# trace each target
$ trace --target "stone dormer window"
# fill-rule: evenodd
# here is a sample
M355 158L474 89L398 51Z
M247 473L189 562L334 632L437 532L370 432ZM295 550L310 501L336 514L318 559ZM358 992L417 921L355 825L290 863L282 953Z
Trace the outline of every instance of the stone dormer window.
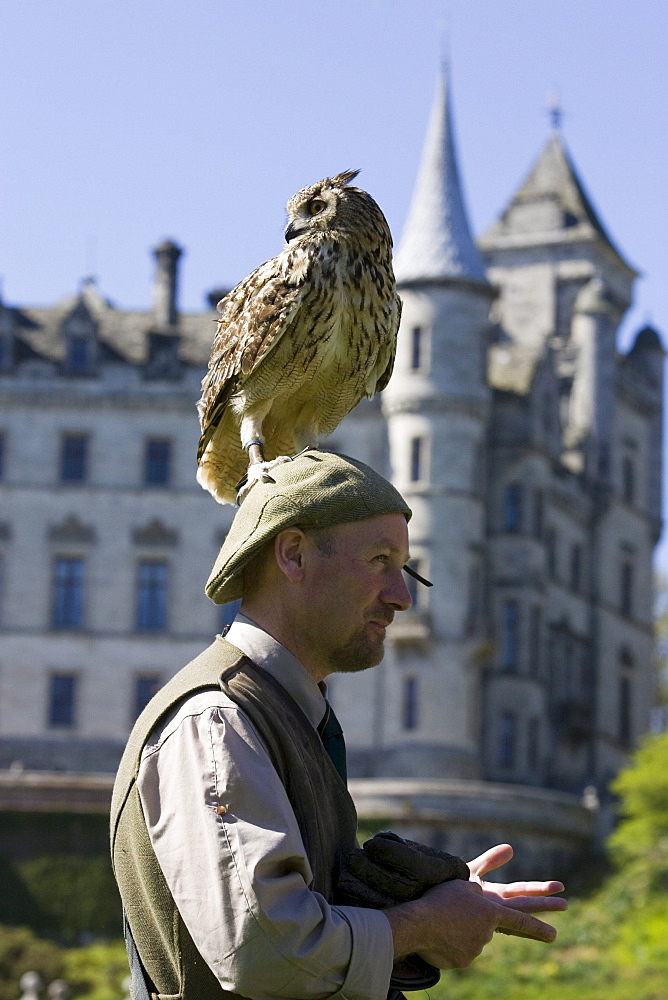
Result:
M167 334L153 331L148 333L147 358L144 368L144 378L151 380L177 380L183 376L183 363L180 357L180 337L176 334Z
M62 325L65 351L63 363L64 374L75 376L89 376L94 374L97 362L98 345L96 324L85 303L81 299Z

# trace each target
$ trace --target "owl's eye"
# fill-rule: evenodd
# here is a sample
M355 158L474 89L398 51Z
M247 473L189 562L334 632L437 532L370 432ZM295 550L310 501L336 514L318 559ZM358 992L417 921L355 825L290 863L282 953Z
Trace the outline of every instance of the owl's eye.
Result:
M318 214L326 207L326 203L320 199L314 199L309 203L308 207L308 211L311 216L314 216Z

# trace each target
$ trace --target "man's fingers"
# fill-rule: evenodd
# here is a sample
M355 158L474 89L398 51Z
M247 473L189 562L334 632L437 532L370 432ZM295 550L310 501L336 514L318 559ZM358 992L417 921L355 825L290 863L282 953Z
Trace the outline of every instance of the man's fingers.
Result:
M507 844L501 844L493 847L468 863L472 874L477 876L481 876L500 867L509 861L513 856L513 850L511 846Z
M551 943L556 937L556 929L550 925L518 909L509 906L503 907L496 928L501 933L528 938L547 943Z
M513 897L498 901L504 906L527 913L548 912L556 912L568 909L568 901L562 897L535 897Z
M487 890L505 898L517 896L546 896L565 891L563 883L556 881L538 882L540 881L524 881L506 884L485 882L484 888Z

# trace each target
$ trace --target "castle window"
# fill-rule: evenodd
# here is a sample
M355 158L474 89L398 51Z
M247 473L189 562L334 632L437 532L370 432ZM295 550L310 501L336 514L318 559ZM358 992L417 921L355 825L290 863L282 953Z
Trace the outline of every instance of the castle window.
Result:
M6 454L6 438L4 432L0 432L0 480L3 480L5 476Z
M49 687L48 714L48 723L50 727L67 728L72 728L75 724L77 685L78 678L72 674L58 674L51 675Z
M427 365L427 331L422 327L416 326L411 329L411 370L425 369Z
M630 456L625 456L622 461L622 495L624 502L630 505L634 504L635 492L635 469L633 460Z
M412 437L410 447L410 482L417 482L425 478L425 451L426 451L424 438L420 437Z
M520 614L519 601L512 599L503 602L502 607L500 654L500 666L503 671L517 671L519 660L519 636Z
M144 465L144 483L152 486L169 486L171 466L171 441L167 439L148 439L145 444Z
M570 586L573 591L580 592L582 588L582 544L575 543L571 546L570 561Z
M549 579L556 580L557 576L557 541L556 530L551 526L547 531L545 536L546 556L546 563Z
M539 717L533 716L528 720L527 733L527 763L532 770L536 769L539 763L540 743L539 744L540 726Z
M633 594L634 572L633 564L630 561L626 560L622 562L620 572L620 610L625 615L631 617L633 612Z
M481 614L482 584L482 576L480 564L474 561L469 568L468 581L467 607L466 620L466 633L469 635L475 634L479 626Z
M514 712L510 711L504 711L500 714L499 721L499 766L509 769L514 768L516 757L516 716Z
M620 742L625 746L629 746L632 741L632 703L631 680L629 676L623 675L619 678L618 695L618 734Z
M70 373L75 374L85 374L89 373L92 366L92 345L90 337L69 337L67 344L67 368Z
M542 540L544 525L544 491L540 488L534 489L533 500L533 507L532 530L533 536L538 540Z
M84 576L84 561L83 557L65 556L57 556L53 564L51 625L55 629L77 629L82 627L84 603L83 598Z
M81 483L86 481L88 474L88 448L89 440L86 434L64 434L61 443L60 470L60 482L65 483Z
M232 624L241 606L241 600L239 599L222 605L220 609L220 625L221 631Z
M521 529L522 515L522 486L518 483L511 483L506 486L504 494L503 517L503 526L505 531L511 533L519 533Z
M415 730L418 726L418 721L419 707L418 703L419 691L419 683L417 678L413 677L404 678L402 709L402 728L405 730Z
M140 675L135 680L134 703L134 710L133 721L138 717L149 702L157 692L161 685L160 677L152 675Z
M529 646L529 663L528 668L530 673L534 676L539 676L541 672L542 628L542 609L540 605L532 605L530 615Z
M137 569L137 598L136 619L138 631L152 632L165 630L167 625L168 569L168 563L163 560L140 560Z

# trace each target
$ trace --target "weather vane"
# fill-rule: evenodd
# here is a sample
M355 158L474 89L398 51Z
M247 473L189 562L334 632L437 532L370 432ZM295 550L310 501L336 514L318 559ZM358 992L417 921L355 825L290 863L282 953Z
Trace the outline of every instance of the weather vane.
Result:
M548 115L551 126L555 131L560 131L563 118L563 110L559 98L558 92L553 88L548 95L547 106Z

